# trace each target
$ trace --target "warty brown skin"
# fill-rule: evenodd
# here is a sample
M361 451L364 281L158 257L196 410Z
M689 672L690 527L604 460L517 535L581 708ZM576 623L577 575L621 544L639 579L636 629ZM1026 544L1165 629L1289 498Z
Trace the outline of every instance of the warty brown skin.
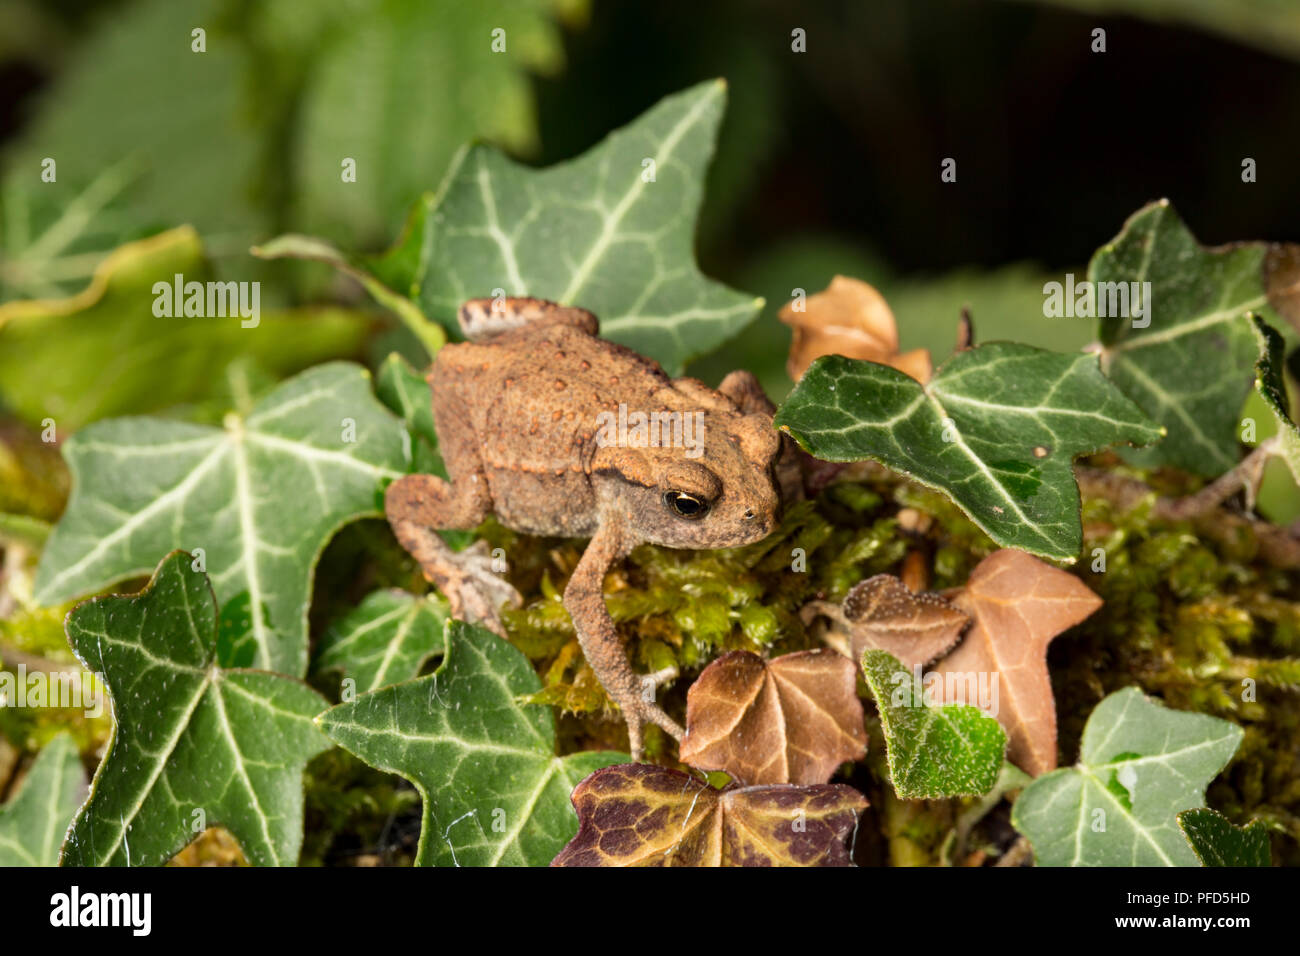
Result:
M518 299L468 301L459 314L467 342L443 347L430 370L435 425L450 481L427 475L408 475L388 486L385 511L397 537L449 601L454 616L481 622L501 634L500 604L519 603L518 593L490 569L485 546L452 553L433 529L471 529L492 512L503 525L523 533L591 539L563 594L587 661L626 719L633 759L641 759L644 724L653 722L680 740L683 730L655 703L654 678L633 672L604 603L602 584L607 569L642 541L682 549L733 547L763 539L776 527L780 506L775 467L782 440L772 425L772 408L751 373L732 372L716 391L693 379L669 379L655 362L597 336L597 320L588 312L539 300ZM703 413L698 457L685 447L632 447L601 431L601 412L618 417L620 403L630 412Z

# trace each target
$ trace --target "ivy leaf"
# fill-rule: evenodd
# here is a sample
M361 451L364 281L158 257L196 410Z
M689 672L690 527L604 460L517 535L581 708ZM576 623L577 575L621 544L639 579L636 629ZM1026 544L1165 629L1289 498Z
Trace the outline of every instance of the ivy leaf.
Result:
M336 668L355 681L357 691L366 692L416 677L427 660L444 649L443 629L449 614L446 602L436 595L417 596L400 590L388 589L371 593L353 610L329 628L322 637L313 669L316 673Z
M432 412L431 390L425 378L399 353L391 353L381 366L376 383L376 394L383 402L403 419L414 436L423 439L436 449L438 442Z
M42 749L30 768L18 792L0 810L0 867L25 866L56 866L59 861L59 851L70 821L86 795L86 775L72 736L65 732L55 737Z
M831 649L819 649L782 655L769 661L747 651L730 652L711 662L689 688L687 698L687 730L679 755L683 762L701 769L725 771L734 778L752 784L818 784L827 782L841 763L862 758L867 745L862 706L856 692L856 668L851 661Z
M432 414L432 397L429 385L404 357L397 353L391 353L381 366L376 379L376 396L404 420L414 442L413 456L415 469L421 473L434 474L447 478L446 471L438 451L438 442Z
M1291 417L1283 374L1284 364L1284 344L1282 336L1257 316L1251 315L1251 326L1256 338L1258 353L1255 368L1255 388L1276 420L1277 426L1276 438L1278 455L1287 466L1296 482L1300 484L1300 429Z
M198 235L190 227L183 227L119 247L100 263L89 286L67 299L12 302L0 307L0 393L5 404L33 426L50 416L62 435L102 417L158 410L211 395L231 361L254 357L261 368L278 377L322 361L356 352L370 324L361 314L333 308L262 312L256 327L243 328L240 315L158 318L153 314L156 281L171 286L177 273L189 281L207 282L213 276Z
M337 34L314 71L300 103L301 131L294 141L301 181L298 202L306 228L363 236L381 235L397 220L423 185L446 170L460 142L483 137L516 152L533 150L537 141L533 89L527 70L553 74L563 63L562 34L549 16L560 0L479 0L469 5L457 0L392 0L363 9L347 3L331 18ZM265 29L278 35L284 31L283 19L301 20L298 4L281 4L280 18ZM353 182L342 182L338 157L355 159L359 174ZM507 49L494 50L494 29L503 30Z
M1078 764L1034 779L1013 806L1012 823L1032 843L1039 866L1196 866L1199 860L1176 824L1179 811L1204 805L1206 784L1226 766L1244 734L1240 726L1214 717L1171 710L1144 695L1136 686L1107 695L1094 709L1085 727Z
M1048 644L1059 634L1092 615L1103 603L1076 575L1057 569L1021 551L1002 549L982 560L953 602L973 619L972 629L959 645L933 666L939 701L975 704L973 687L966 675L985 675L998 681L995 716L1008 735L1007 759L1034 777L1057 767L1057 732L1056 709L1047 663Z
M465 299L503 294L535 296L586 308L600 317L602 335L659 361L669 374L680 375L686 362L727 340L754 317L763 303L703 277L693 259L693 228L725 98L724 83L710 81L669 97L583 155L544 170L527 169L487 146L473 145L459 155L438 194L424 198L414 209L401 242L381 259L356 262L312 240L287 236L263 247L260 255L321 259L362 277L373 294L410 297L422 313L456 331L455 313Z
M45 606L102 589L120 580L148 572L157 555L175 549L203 549L202 560L221 605L222 621L245 620L222 656L222 664L247 663L299 677L307 668L307 616L314 562L336 529L356 518L382 513L382 483L407 471L410 442L398 421L372 397L366 370L347 363L329 363L282 383L258 403L246 419L230 414L223 429L148 418L115 419L94 424L68 439L63 448L75 484L67 510L51 535L37 570L34 599Z
M89 670L102 675L113 701L114 732L91 786L91 795L71 825L63 852L63 865L161 865L191 841L197 824L224 827L238 840L246 857L257 865L295 865L302 840L303 806L302 775L308 761L331 746L312 722L328 704L318 693L297 680L261 671L221 669L216 659L217 606L205 575L192 569L192 555L177 551L162 560L145 590L136 595L95 598L74 608L65 625L72 649Z
M1012 343L993 343L955 354L925 386L894 368L832 355L816 360L774 419L815 457L831 461L874 459L950 496L997 544L1060 560L1075 560L1082 542L1078 494L1072 470L1073 458L1118 442L1147 443L1160 438L1160 429L1102 375L1095 356L1058 354Z
M700 779L681 772L647 764L630 764L599 770L576 787L572 798L582 824L577 835L552 862L552 866L852 866L845 844L868 802L856 790L844 785L775 785L717 790Z
M189 223L205 234L224 236L240 253L268 222L267 204L259 204L250 188L260 159L261 137L250 134L242 74L246 54L236 37L218 35L219 0L180 4L167 0L143 0L122 6L108 27L91 31L44 96L44 104L6 152L0 293L10 298L66 294L84 284L99 258L119 243L157 230L158 224ZM208 27L207 51L196 55L191 49L191 30L200 24ZM57 180L41 181L42 159L57 159Z
M408 778L421 794L424 816L416 863L422 866L546 865L575 833L577 822L567 798L577 782L599 768L628 760L624 753L586 751L562 757L555 755L555 721L550 707L522 703L518 698L541 690L541 682L525 656L512 645L483 628L452 619L446 623L444 663L433 674L369 693L328 710L316 721L331 738L375 768Z
M1209 867L1267 867L1271 865L1271 854L1267 827L1261 820L1253 820L1244 827L1234 826L1227 818L1210 808L1196 808L1178 813L1177 820L1180 828L1203 865Z
M811 602L802 612L806 620L818 614L826 615L837 627L836 639L847 645L848 657L856 662L868 648L887 651L908 668L923 666L941 656L955 645L971 620L966 614L939 595L926 593L914 594L897 576L878 574L853 586L839 606L824 602Z
M961 796L978 796L986 793L994 786L1002 767L1008 738L995 719L968 705L932 706L916 682L918 678L884 650L868 650L862 657L862 669L878 707L885 736L890 776L898 796L904 799L934 799Z
M1267 247L1262 243L1245 243L1217 248L1202 248L1166 200L1139 209L1125 224L1120 234L1095 254L1087 270L1090 282L1151 282L1146 328L1134 327L1132 318L1116 317L1098 319L1102 369L1134 402L1169 430L1167 438L1153 449L1124 451L1124 458L1142 466L1172 465L1197 474L1215 476L1238 464L1237 430L1240 410L1249 391L1258 350L1246 313L1268 306Z

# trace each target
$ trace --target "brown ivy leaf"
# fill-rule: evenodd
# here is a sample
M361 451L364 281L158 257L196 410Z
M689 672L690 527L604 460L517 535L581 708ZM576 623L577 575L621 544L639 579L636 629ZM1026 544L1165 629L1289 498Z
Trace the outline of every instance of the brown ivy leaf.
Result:
M965 588L952 600L975 621L966 639L935 665L931 672L945 677L934 682L936 696L941 703L961 702L979 706L973 686L981 675L987 675L989 688L996 673L996 706L992 712L1009 736L1007 759L1035 777L1056 767L1056 709L1046 662L1048 644L1057 635L1088 617L1104 602L1077 578L1019 550L1004 549L991 554L974 569Z
M599 769L576 786L571 799L581 821L577 835L552 862L551 866L850 866L851 861L846 842L867 802L859 792L845 785L773 785L717 790L691 775L648 764L628 764Z
M787 366L791 379L797 382L816 358L832 354L889 365L924 383L931 375L932 367L928 351L920 348L900 355L896 320L886 301L873 286L856 279L836 275L826 289L806 299L804 311L796 312L791 302L780 311L779 318L794 330Z
M856 668L853 662L828 648L787 654L768 661L748 651L728 652L711 663L694 682L687 693L687 733L680 747L681 761L704 770L721 770L748 784L818 784L827 782L841 763L862 758L867 748L863 708L856 692Z
M852 662L860 661L864 652L871 649L885 650L909 669L926 665L954 647L970 620L967 614L938 595L928 593L914 594L896 577L881 573L854 586L839 607L823 602L813 602L804 609L805 620L816 614L825 615L848 635L848 655Z

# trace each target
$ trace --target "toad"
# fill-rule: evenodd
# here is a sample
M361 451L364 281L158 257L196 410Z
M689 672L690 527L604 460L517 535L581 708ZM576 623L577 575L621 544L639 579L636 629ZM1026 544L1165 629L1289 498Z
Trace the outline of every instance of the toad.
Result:
M591 539L562 594L587 662L626 721L633 760L642 759L644 725L652 722L680 741L684 730L656 703L655 687L672 674L640 675L633 671L603 599L605 572L641 542L688 550L733 547L761 540L775 528L780 507L777 461L783 440L772 424L773 407L750 372L732 372L715 390L692 378L670 379L656 362L598 336L598 319L588 311L531 298L472 299L458 311L466 342L442 347L429 373L435 424L449 480L422 474L403 476L387 488L384 508L394 533L449 602L454 617L480 622L502 635L501 605L519 606L520 594L492 568L485 541L459 553L451 550L434 530L475 528L490 512L508 528L527 534Z

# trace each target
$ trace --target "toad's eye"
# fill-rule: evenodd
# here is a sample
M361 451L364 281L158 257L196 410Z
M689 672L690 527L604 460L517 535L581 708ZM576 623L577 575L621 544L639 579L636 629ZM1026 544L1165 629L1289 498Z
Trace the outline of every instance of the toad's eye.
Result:
M687 493L678 491L667 491L663 497L664 504L678 516L689 519L697 519L703 517L709 509L708 503L697 497Z

